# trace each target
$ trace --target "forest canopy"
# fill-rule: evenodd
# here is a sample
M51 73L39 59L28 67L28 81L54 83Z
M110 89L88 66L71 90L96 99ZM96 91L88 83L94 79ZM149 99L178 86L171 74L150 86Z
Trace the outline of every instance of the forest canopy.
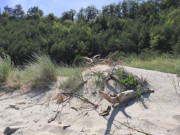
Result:
M17 64L22 64L29 59L35 53L39 53L44 51L50 55L52 59L58 63L61 62L71 63L76 59L82 56L86 56L90 57L97 54L101 54L102 57L107 55L112 52L118 51L126 53L134 53L138 55L144 50L149 49L163 53L170 53L177 56L180 55L180 0L149 0L145 1L141 0L125 0L116 4L104 5L100 11L94 6L89 6L85 8L81 8L78 12L72 9L63 13L61 17L57 17L52 13L44 17L43 11L37 7L32 7L25 13L21 5L17 5L13 7L4 6L4 10L0 14L0 56L3 57L4 53L10 55L13 61Z

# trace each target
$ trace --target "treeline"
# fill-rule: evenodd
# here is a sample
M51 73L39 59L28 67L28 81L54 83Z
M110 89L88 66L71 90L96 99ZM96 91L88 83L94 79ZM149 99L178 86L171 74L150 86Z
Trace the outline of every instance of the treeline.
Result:
M86 56L90 57L96 54L101 54L102 56L106 56L111 52L118 51L126 53L132 53L139 54L144 50L149 49L163 53L167 52L176 55L180 55L180 4L179 0L149 0L145 1L137 0L125 0L116 4L104 5L100 11L94 6L89 6L86 8L81 8L79 12L72 10L64 12L60 18L51 13L46 16L43 16L43 11L37 7L31 7L25 14L21 5L17 5L13 8L5 6L3 11L0 15L0 57L5 53L10 55L13 61L18 64L22 64L27 60L29 60L31 55L43 51L47 52L56 62L63 62L70 63L78 61L82 56Z

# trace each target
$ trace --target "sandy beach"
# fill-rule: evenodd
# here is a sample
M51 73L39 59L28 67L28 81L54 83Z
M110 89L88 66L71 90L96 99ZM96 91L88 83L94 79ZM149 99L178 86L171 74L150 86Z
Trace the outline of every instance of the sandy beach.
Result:
M0 100L0 135L2 134L7 127L13 127L15 126L19 129L12 135L141 135L145 134L160 135L179 135L180 131L180 79L174 74L169 74L160 72L127 67L123 67L129 72L141 78L145 78L151 87L156 92L143 95L145 104L143 105L139 98L119 105L113 106L97 94L93 96L90 91L92 90L96 90L96 86L92 86L90 81L84 88L82 95L95 104L99 104L98 108L96 109L91 105L75 97L69 99L61 104L57 104L57 96L60 91L59 88L61 78L59 76L59 82L49 90L41 91L43 90L34 90L30 92L25 92L20 90L12 93L1 93ZM110 69L111 67L104 65L98 65L84 72L88 73L92 70L96 70L105 71ZM99 113L106 109L109 106L111 106L111 110L108 116L100 116ZM107 87L104 91L108 92Z

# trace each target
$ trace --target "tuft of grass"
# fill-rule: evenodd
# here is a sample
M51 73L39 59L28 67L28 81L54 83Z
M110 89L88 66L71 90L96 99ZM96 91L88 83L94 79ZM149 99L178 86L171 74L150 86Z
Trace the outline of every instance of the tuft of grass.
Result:
M32 60L28 62L29 63L25 66L24 77L23 79L28 83L30 84L32 88L45 88L49 87L50 83L54 82L58 79L56 78L58 74L58 73L56 65L52 62L49 56L45 54L43 54L37 55L39 54L34 54Z
M0 56L0 83L4 83L8 77L9 75L13 70L14 66L12 62L11 63L11 59L10 56L4 54L4 58L1 58Z
M60 89L64 89L67 90L72 93L78 92L84 85L85 81L84 83L82 76L81 77L81 73L77 72L79 73L74 73L73 75L68 77L67 80L66 80L60 85Z
M8 76L6 81L4 85L6 86L4 86L6 90L11 91L18 89L20 89L22 85L22 82L23 78L22 80L23 74L23 72L22 71L18 69L15 69L11 72L10 72L9 76Z
M99 72L94 72L94 75L97 76L95 83L96 81L96 85L104 85L107 81L107 80L104 74L102 73L104 72L97 71Z

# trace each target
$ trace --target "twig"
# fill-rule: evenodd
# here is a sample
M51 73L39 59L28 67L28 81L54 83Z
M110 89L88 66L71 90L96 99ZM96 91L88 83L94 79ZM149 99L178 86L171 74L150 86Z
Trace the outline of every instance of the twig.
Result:
M129 122L127 126L126 124L119 122L121 121L114 120L120 123L122 125L128 128L136 131L143 134L148 135L154 135L150 133L148 133L146 132L132 127L130 127Z
M25 110L24 109L32 107L37 105L41 105L41 106L45 104L46 103L40 103L42 104L38 104L27 106L21 109Z
M74 107L71 107L71 109L75 109L73 110L78 111L78 109Z
M60 112L59 110L54 117L48 120L48 123L50 123L56 119L56 118Z
M75 95L76 98L80 99L85 102L91 104L95 109L99 106L98 105L93 103L86 98L83 97L78 95Z

